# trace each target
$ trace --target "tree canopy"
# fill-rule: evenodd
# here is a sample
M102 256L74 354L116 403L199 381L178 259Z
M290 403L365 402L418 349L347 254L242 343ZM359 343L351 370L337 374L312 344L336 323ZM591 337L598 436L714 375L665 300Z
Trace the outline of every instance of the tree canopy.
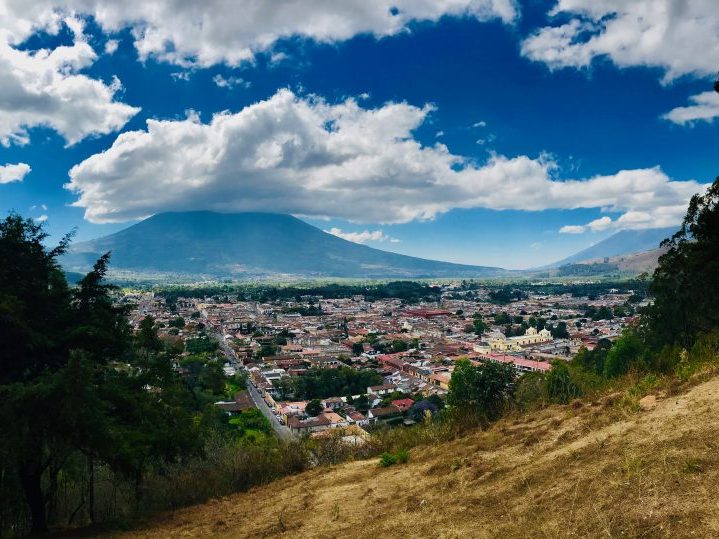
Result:
M649 342L656 347L676 343L689 348L700 333L706 333L719 326L719 179L718 177L704 194L692 197L681 227L673 236L661 244L668 251L661 256L649 289L654 298L653 306L647 312Z
M476 366L469 362L469 360L464 359L457 361L450 380L447 404L458 410L475 412L490 420L497 419L501 414L507 400L511 396L516 378L516 372L513 365L490 361L483 362Z
M198 441L185 400L184 386L175 375L167 358L158 353L157 341L146 330L139 346L148 348L145 354L137 354L124 310L114 306L112 299L113 287L104 282L110 254L103 255L74 289L69 287L57 259L68 247L69 235L53 248L46 248L47 235L40 224L12 213L0 223L0 337L0 418L4 433L0 440L0 472L3 478L0 488L0 506L15 506L24 499L30 514L32 532L42 532L48 528L48 512L57 490L59 477L68 472L67 464L72 456L82 456L92 463L98 460L139 484L150 461L170 460L199 451Z

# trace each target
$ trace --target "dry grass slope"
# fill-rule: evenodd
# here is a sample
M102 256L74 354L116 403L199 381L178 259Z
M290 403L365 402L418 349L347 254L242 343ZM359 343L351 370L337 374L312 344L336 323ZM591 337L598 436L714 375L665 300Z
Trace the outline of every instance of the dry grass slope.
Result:
M318 469L240 494L172 513L154 520L126 536L139 537L365 537L513 538L594 537L719 537L719 378L714 378L678 395L643 399L640 412L616 404L617 397L608 396L599 401L552 408L524 416L505 419L492 428L443 445L412 449L410 463L384 469L378 467L376 459Z

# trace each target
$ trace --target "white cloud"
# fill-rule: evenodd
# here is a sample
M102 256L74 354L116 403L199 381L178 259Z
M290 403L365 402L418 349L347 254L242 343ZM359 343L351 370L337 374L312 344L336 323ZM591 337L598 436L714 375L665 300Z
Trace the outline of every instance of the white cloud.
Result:
M326 232L349 241L362 244L372 241L377 242L383 242L388 241L392 243L398 243L401 241L396 238L391 237L387 235L381 230L373 230L375 231L366 230L359 232L346 232L339 228L334 227L324 232Z
M664 71L664 83L684 75L707 76L714 73L719 55L719 1L709 0L559 0L549 15L561 15L562 24L542 28L522 43L522 54L533 60L546 63L550 68L588 67L595 58L606 57L620 67L640 66L657 67Z
M183 81L187 82L192 78L193 71L188 69L182 71L170 73L170 77L175 81Z
M19 163L13 164L0 165L0 184L15 182L21 182L27 174L31 171L31 167L25 163Z
M436 132L435 137L438 138L444 136L445 132L442 130Z
M607 216L603 216L588 223L587 227L593 231L597 232L606 230L612 228L614 222L613 222L611 218ZM652 217L647 214L650 219Z
M110 84L84 75L79 72L93 64L98 57L83 35L81 22L71 17L53 21L49 15L45 30L56 33L62 24L68 25L74 35L73 44L32 51L17 49L12 42L31 34L34 27L12 29L12 25L5 19L0 5L0 144L6 147L13 143L26 144L29 140L28 129L40 126L52 128L62 136L69 144L73 144L89 136L110 133L121 128L139 109L115 101L114 96L122 86L116 77Z
M44 222L48 220L48 215L44 214L43 214L38 217L33 219L36 221L41 223Z
M637 228L679 223L691 196L707 187L694 181L673 181L659 168L623 170L611 175L561 181L551 177L557 167L550 157L506 156L493 154L482 166L452 153L440 142L425 147L413 137L413 131L422 124L433 109L429 105L421 108L404 103L388 103L377 109L363 109L353 98L333 105L317 97L300 97L283 89L270 98L247 107L236 113L222 112L205 125L194 115L185 120L147 120L147 130L122 133L108 150L94 155L71 168L68 188L79 195L74 205L85 208L85 217L92 222L119 222L145 217L160 211L199 209L222 211L270 211L315 216L331 216L364 223L398 223L427 219L455 208L481 208L527 210L600 208L607 214L619 215L614 226Z
M585 225L567 225L560 228L559 232L566 234L581 234L590 230L594 232L598 232L610 229L616 227L617 223L607 216L602 217L594 220ZM651 216L647 214L648 219L651 219Z
M114 39L109 39L105 44L104 49L105 53L110 55L114 54L117 50L119 45L118 41Z
M711 122L715 118L719 117L719 93L708 91L690 97L689 100L694 104L687 106L675 108L662 116L666 120L682 125L699 121L704 121Z
M585 232L586 228L580 225L566 225L560 228L559 232L565 234L581 234Z
M288 59L289 57L286 53L282 52L273 52L270 56L270 65L275 66Z
M323 43L336 43L363 33L383 37L409 31L409 24L416 21L436 21L445 16L472 17L479 20L497 19L511 24L519 15L514 0L345 0L338 2L323 0L288 0L281 2L258 2L254 0L206 0L202 2L189 2L185 0L128 0L120 2L112 0L4 0L0 13L0 23L9 18L14 32L24 32L37 21L52 22L56 8L92 15L105 31L113 33L130 27L141 60L152 57L180 65L195 65L203 67L223 63L233 66L252 60L257 53L269 52L273 64L287 57L273 48L277 40L297 36Z
M478 121L472 125L472 127L477 128L487 127L485 126L487 125L485 121Z
M221 75L222 74L218 74L213 77L213 81L218 87L223 88L231 89L237 86L241 86L247 88L252 84L248 81L246 81L240 77L231 76L226 78Z

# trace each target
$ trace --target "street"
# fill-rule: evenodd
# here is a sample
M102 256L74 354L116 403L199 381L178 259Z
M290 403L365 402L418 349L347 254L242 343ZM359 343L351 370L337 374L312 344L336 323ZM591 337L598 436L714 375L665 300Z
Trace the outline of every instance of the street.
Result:
M261 396L248 377L247 388L249 393L258 409L268 418L274 431L275 431L279 438L286 440L292 438L292 434L288 427L282 425Z
M286 440L292 438L292 434L288 427L282 425L262 397L251 381L247 369L239 361L235 353L226 341L224 335L214 334L223 352L232 366L236 368L240 368L246 373L246 383L247 389L253 401L258 409L266 416L275 432L280 439Z

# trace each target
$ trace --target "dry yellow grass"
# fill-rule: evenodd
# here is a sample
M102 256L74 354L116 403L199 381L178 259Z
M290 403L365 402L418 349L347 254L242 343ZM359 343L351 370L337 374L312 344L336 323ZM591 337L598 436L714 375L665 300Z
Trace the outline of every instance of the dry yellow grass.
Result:
M158 517L122 537L331 537L539 538L570 537L719 537L719 378L714 378L678 395L646 400L636 413L612 404L613 399L551 408L532 414L503 420L488 431L475 433L447 444L412 449L410 463L380 469L376 459L317 469L239 494Z

